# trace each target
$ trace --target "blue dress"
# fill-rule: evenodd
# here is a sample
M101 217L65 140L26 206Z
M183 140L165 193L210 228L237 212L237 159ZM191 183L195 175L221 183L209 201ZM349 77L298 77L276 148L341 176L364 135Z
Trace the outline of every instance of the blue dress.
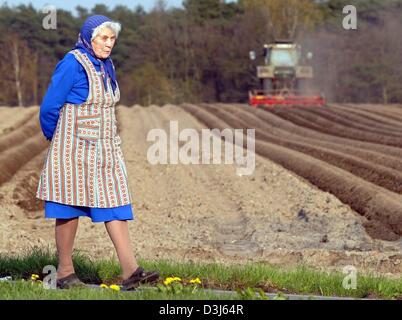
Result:
M39 118L42 131L47 140L51 140L57 125L60 111L65 103L80 104L86 101L89 93L89 85L87 75L85 70L72 54L66 54L64 58L58 63L52 76L51 82L41 104L40 109ZM133 220L133 214L131 204L112 208L98 208L74 206L49 201L45 201L45 218L69 219L84 216L90 217L93 222L105 222L115 220ZM91 56L90 61L94 64L96 71L100 71L100 63Z

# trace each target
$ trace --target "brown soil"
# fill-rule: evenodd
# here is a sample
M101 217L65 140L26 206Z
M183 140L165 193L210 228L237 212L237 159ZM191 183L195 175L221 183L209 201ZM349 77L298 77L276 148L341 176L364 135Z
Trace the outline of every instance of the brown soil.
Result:
M303 110L286 109L281 111L256 109L241 105L186 104L181 106L118 107L118 121L133 200L135 221L130 223L130 232L137 256L149 259L170 259L178 261L195 261L233 263L253 262L277 264L286 267L304 264L317 268L341 270L344 265L355 265L361 273L372 272L398 277L402 270L402 188L402 150L398 135L402 130L399 120L402 115L400 106L335 105L325 109ZM0 108L0 200L2 220L0 224L0 252L17 253L33 245L54 247L54 221L43 219L43 204L35 198L38 176L47 152L48 143L42 135L37 122L38 106L10 113L10 108ZM236 174L236 165L225 164L217 165L151 165L147 160L147 150L153 144L145 139L151 128L164 128L168 134L170 120L178 121L180 129L193 128L199 131L203 128L256 128L256 169L252 176L240 176ZM113 246L102 224L93 224L90 220L82 217L76 240L76 247L96 258L116 258Z

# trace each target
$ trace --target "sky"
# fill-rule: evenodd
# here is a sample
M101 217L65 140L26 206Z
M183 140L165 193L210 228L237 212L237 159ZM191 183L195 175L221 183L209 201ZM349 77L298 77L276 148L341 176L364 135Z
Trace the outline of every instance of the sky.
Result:
M95 4L104 4L110 9L114 8L117 5L124 5L133 10L137 5L141 5L146 11L150 10L154 5L156 1L154 0L80 0L82 1L76 0L0 0L0 5L6 3L10 6L15 6L20 4L24 4L28 5L30 3L37 9L41 9L47 4L53 5L57 8L64 9L75 13L75 7L79 5L90 9L94 7ZM168 7L181 7L182 0L165 0Z

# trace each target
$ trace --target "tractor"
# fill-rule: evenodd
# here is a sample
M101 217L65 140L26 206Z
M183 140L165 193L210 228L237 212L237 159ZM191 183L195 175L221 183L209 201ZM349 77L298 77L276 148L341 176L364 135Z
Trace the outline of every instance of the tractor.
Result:
M257 75L261 88L249 91L249 105L254 106L325 106L325 99L321 93L315 93L311 91L313 75L313 68L305 63L313 57L312 53L308 52L305 57L302 54L301 46L291 41L276 41L275 43L269 44L265 44L263 48L263 56L264 64L257 67ZM255 51L250 51L250 59L255 61L256 57Z

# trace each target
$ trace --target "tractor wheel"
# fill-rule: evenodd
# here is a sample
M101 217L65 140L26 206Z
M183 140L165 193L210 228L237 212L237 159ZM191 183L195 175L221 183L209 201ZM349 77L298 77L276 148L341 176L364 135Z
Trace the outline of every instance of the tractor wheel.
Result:
M299 94L303 94L308 93L310 89L309 86L309 80L307 79L297 79L296 84L296 90Z
M272 79L268 78L264 79L263 80L263 89L266 94L270 93L272 90Z

